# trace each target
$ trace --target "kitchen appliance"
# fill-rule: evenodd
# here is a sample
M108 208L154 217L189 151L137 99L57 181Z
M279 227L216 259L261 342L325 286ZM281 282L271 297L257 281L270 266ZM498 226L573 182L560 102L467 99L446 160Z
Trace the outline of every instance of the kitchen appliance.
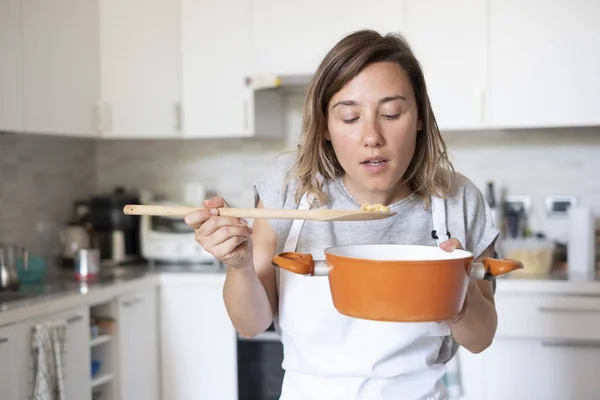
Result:
M89 249L91 245L90 236L89 232L81 225L73 223L71 223L63 229L60 236L62 247L61 253L62 263L63 267L72 267L75 263L76 252L80 249Z
M91 197L89 211L89 221L93 230L92 247L100 249L100 257L104 264L119 265L129 263L137 263L141 261L140 250L139 226L140 226L139 216L127 215L122 212L124 206L133 202L138 202L138 194L128 193L123 187L116 187L113 193Z
M495 276L524 268L521 262L510 259L483 258L482 263L474 263L472 253L462 250L455 250L450 253L436 246L402 245L350 245L325 249L325 261L314 261L312 255L294 252L284 252L274 257L272 261L275 266L303 275L328 275L329 283L334 307L342 314L352 317L371 320L402 322L435 322L452 319L461 311L470 279L491 279Z
M146 215L140 216L140 230L141 254L145 259L160 263L195 264L207 264L214 265L219 264L218 260L195 241L193 228L186 224L180 216L160 215ZM155 200L153 194L143 189L140 193L140 201L147 204L152 202L161 206L174 207L186 207L182 202L164 200L160 201Z
M24 270L27 270L28 260L28 253L26 248L5 244L0 244L0 291L11 290L18 290L20 286L20 282L17 269L20 264Z
M266 331L252 338L244 338L238 335L237 342L238 395L238 400L277 400L280 398L284 375L284 371L282 367L283 357L283 345L272 324Z

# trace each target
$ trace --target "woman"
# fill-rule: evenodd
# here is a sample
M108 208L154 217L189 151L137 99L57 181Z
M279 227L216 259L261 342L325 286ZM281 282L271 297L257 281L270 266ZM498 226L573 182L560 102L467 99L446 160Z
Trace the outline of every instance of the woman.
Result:
M396 323L369 321L343 316L334 309L326 276L306 278L274 267L270 260L281 251L298 251L320 256L328 246L383 243L437 245L450 252L463 246L477 257L494 256L493 246L498 234L481 193L468 179L454 172L434 118L421 69L406 42L398 35L382 36L372 31L358 31L344 38L329 52L315 73L307 93L300 141L296 157L284 157L256 183L257 207L274 208L316 208L357 209L364 203L387 205L398 214L391 218L363 223L274 220L255 220L252 229L242 220L217 216L216 208L228 205L222 198L207 200L204 209L187 215L186 222L195 228L197 242L229 267L224 288L224 301L233 324L241 336L252 337L266 330L273 320L283 339L285 376L280 399L437 399L447 399L442 381L446 363L461 345L473 352L481 352L492 343L497 323L492 284L488 281L471 281L462 311L455 320L436 323Z

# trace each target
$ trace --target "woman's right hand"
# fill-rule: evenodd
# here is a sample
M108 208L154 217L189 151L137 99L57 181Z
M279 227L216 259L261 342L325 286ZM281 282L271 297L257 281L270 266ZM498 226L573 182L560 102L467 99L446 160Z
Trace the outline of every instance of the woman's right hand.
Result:
M195 240L207 251L227 266L235 268L241 268L252 265L252 247L251 236L252 230L244 219L218 216L218 212L217 208L229 207L223 198L217 197L203 201L204 208L193 212L185 216L185 223L194 228L195 232Z

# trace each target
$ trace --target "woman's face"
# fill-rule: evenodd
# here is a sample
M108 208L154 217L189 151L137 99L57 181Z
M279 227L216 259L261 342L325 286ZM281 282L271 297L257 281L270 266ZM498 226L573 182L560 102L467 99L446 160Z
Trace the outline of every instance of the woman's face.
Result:
M328 130L326 137L331 142L339 162L346 173L343 179L346 186L359 203L371 203L390 204L408 195L409 190L403 183L402 179L412 159L415 149L417 130L421 129L413 87L404 69L396 62L378 62L368 66L332 98L328 106Z

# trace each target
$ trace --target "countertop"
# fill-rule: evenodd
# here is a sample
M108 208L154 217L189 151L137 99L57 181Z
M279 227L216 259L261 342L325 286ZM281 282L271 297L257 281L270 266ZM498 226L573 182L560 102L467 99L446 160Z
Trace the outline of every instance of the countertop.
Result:
M154 266L150 265L133 265L125 267L111 268L104 270L98 279L86 282L80 282L72 278L63 275L42 284L22 284L18 291L0 291L0 326L35 317L49 314L84 305L92 305L104 302L119 295L155 287L165 283L192 284L200 282L222 284L225 278L225 268L219 265L201 266L169 265Z
M154 266L150 265L135 265L106 270L98 280L86 283L69 278L64 278L40 285L22 285L21 290L17 292L0 292L0 326L31 318L85 305L93 305L107 301L117 296L166 284L195 284L202 283L223 285L226 269L220 265L210 266L193 266L171 265ZM588 281L570 280L563 274L558 274L533 278L521 278L506 276L497 279L496 296L526 294L543 295L600 296L600 279Z

